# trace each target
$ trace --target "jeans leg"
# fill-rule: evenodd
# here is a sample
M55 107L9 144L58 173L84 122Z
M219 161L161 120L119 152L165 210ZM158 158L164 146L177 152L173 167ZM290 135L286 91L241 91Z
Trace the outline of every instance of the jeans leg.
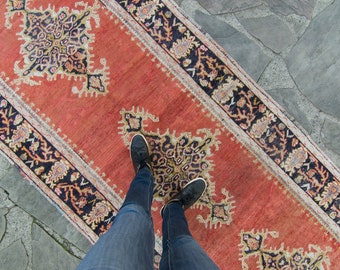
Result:
M128 191L124 202L122 208L127 205L132 204L136 204L141 205L151 217L151 206L153 198L154 179L151 170L146 166L145 166L140 169L132 182Z
M137 174L131 184L125 200L118 214L114 220L111 228L103 235L98 240L78 266L77 270L129 270L133 269L152 270L154 258L154 244L155 244L153 223L151 215L151 207L153 191L153 179L152 174L148 168L144 166Z
M187 221L184 214L184 210L179 202L170 203L164 210L162 230L163 232L163 252L160 264L160 270L204 270L208 269L210 270L219 269L202 248L192 236L189 230Z

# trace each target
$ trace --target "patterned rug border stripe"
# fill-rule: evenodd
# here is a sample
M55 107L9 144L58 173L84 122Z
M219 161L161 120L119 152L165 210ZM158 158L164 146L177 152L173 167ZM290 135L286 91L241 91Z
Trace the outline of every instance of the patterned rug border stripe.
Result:
M293 122L289 119L281 105L276 102L264 89L260 87L234 59L212 38L202 30L200 26L193 21L190 17L186 16L183 10L171 1L167 0L162 1L171 7L171 11L175 13L175 15L185 21L185 26L190 25L195 35L200 37L201 40L205 41L204 44L208 43L211 50L215 53L218 58L222 59L228 67L237 77L242 79L241 81L253 92L260 97L260 100L276 114L279 118L307 148L312 150L315 157L322 162L325 167L334 175L335 179L340 183L340 170L324 152L313 140L309 135L305 133ZM243 129L236 125L238 129L244 133ZM222 109L224 113L226 111ZM232 121L230 122L234 123L236 122ZM219 115L224 115L220 113Z
M170 1L153 0L147 2L154 5L152 19L159 18L158 7L163 9L163 20L172 19L178 23L182 21L189 32L176 32L177 39L160 45L151 35L145 37L139 34L140 29L148 33L150 19L143 13L144 19L137 18L135 12L138 8L128 4L132 0L102 0L109 8L140 41L139 47L152 52L156 59L169 70L173 79L177 78L229 131L257 157L261 160L266 169L275 173L291 194L301 199L304 205L335 238L340 239L340 215L336 213L339 203L340 192L334 196L331 192L332 186L339 187L340 172L314 142L300 130L285 115L282 110L238 65L233 59L229 58L217 44L207 36L176 6ZM41 137L45 143L54 142L50 145L56 150L59 163L71 171L61 177L63 182L77 184L81 190L84 181L91 186L91 192L99 192L103 202L111 205L112 213L116 213L122 199L103 185L93 186L93 180L103 178L71 149L60 135L49 127L42 118L38 115L0 78L0 91L13 108L6 111L8 103L2 102L0 108L4 111L3 115L9 119L17 112L24 118L19 120L20 125L24 123L23 127L30 125L29 129ZM0 147L10 159L23 166L24 173L37 185L39 190L53 200L58 202L60 208L65 212L68 219L79 228L76 221L86 222L73 214L71 208L58 195L53 189L53 180L40 177L36 172L39 166L33 166L33 159L25 162L21 159L23 153L14 154L11 149L17 145L12 146L1 143ZM213 70L205 65L202 79L198 76L199 71L192 62L185 66L181 56L176 57L176 45L180 44L181 40L192 41L188 49L190 61L198 61L195 56L202 55L217 62ZM93 243L103 230L109 226L107 220L102 220L97 222L92 220L82 230ZM271 150L271 139L285 141L278 153ZM216 71L212 80L206 81L212 71ZM309 167L314 170L316 174L308 175ZM230 92L230 84L236 84ZM97 204L92 204L90 213ZM105 198L109 199L115 206L108 202ZM16 130L10 130L12 136ZM50 172L56 168L54 164ZM78 177L74 181L74 173ZM106 183L102 180L95 182ZM273 139L268 135L275 135ZM114 12L117 7L120 11ZM141 8L146 6L144 2ZM314 184L319 186L315 189ZM243 117L240 112L245 113Z
M113 213L117 213L119 207L123 199L116 197L113 192L108 192L110 189L105 186L105 181L94 181L94 179L101 179L91 167L90 167L72 150L67 145L59 135L49 128L39 116L23 102L23 100L0 78L0 94L10 105L13 111L13 114L17 113L23 117L31 127L34 130L38 133L49 143L53 140L54 144L53 147L71 164L78 169L80 173L90 183L101 183L99 187L95 187L103 196L116 205L111 204ZM3 139L0 147L4 154L17 164L21 164L20 168L27 177L28 180L36 186L38 190L50 200L58 202L58 208L62 209L67 214L63 215L72 222L77 228L81 230L88 239L93 243L98 239L98 234L94 233L88 224L77 216L72 213L75 211L71 210L68 205L50 188L45 184L44 180L39 178L30 167L26 164L13 152L9 146L4 144ZM78 223L83 223L87 227L79 227Z
M38 191L53 205L54 205L65 218L70 221L70 223L80 231L91 243L95 243L99 237L89 226L83 227L79 225L85 222L77 216L71 212L69 208L59 197L52 193L50 188L49 188L29 169L27 167L16 155L12 152L8 150L8 146L1 142L0 145L1 154L6 158L13 162L13 163L18 165L21 164L19 167L21 172L25 178L30 184L35 186Z
M108 187L106 183L91 166L87 165L81 157L69 147L62 137L47 125L41 117L25 103L21 97L17 95L13 89L9 86L0 78L0 95L8 101L11 105L32 127L36 131L43 136L45 140L49 142L53 141L53 146L66 160L72 164L89 183L106 199L102 200L110 205L111 211L106 216L114 217L117 213L123 201L114 191L112 187ZM95 231L88 223L75 214L73 210L49 187L34 173L6 144L0 143L0 150L11 160L17 164L23 164L19 166L28 181L37 187L38 191L42 194L58 208L63 214L92 244L96 242L99 236L102 232ZM156 240L155 250L160 254L162 250L161 238L156 235ZM108 220L103 220L97 224L98 229L104 222L107 229L110 225ZM90 212L94 211L97 204L94 204ZM67 182L68 178L61 180Z
M243 80L240 80L247 85L256 95L260 97L264 104L280 117L290 130L293 130L295 135L306 145L308 149L312 148L315 152L315 156L322 161L327 168L332 171L333 175L338 179L340 179L340 168L337 168L328 156L319 148L315 142L289 119L284 112L285 110L263 89L255 82L233 58L225 52L223 48L207 34L203 31L199 25L193 21L190 17L186 16L184 11L176 4L171 1L173 0L163 0L162 2L166 4L175 15L176 17L181 19L181 21L185 21L185 25L201 40L205 41L203 45L209 44L209 48L218 58L223 60L223 61L233 73ZM117 3L121 0L101 0L109 9L113 13L119 18L121 19L131 32L141 40L146 42L148 50L158 57L161 63L178 78L180 72L180 82L185 85L191 90L194 88L198 89L202 91L200 84L193 80L192 77L183 67L174 69L172 67L176 63L178 66L178 62L171 56L168 53L159 55L159 44L150 36L147 38L139 34L141 32L136 30L137 24L141 27L139 30L144 29L131 15L128 17L124 17L112 8L112 4L114 4L115 8L119 8L129 14L121 5ZM197 93L195 96L204 102L208 102L209 99L197 97ZM169 66L169 61L174 64ZM192 82L187 82L190 77ZM159 2L159 0L154 0L152 1ZM216 105L216 102L212 103Z
M264 152L263 147L245 132L235 121L224 116L228 111L223 108L224 105L212 99L209 95L203 96L198 92L203 90L199 85L183 67L179 68L173 68L169 63L178 63L173 56L169 56L169 49L160 52L158 43L150 35L146 38L136 34L142 29L146 29L132 16L128 15L122 19L122 15L114 12L115 8L122 7L115 1L103 0L110 10L121 19L131 32L135 34L151 52L153 52L159 61L168 68L171 73L181 81L191 92L198 99L209 109L214 109L213 113L228 130L232 126L231 131L243 144L250 147L252 152L264 162L274 165L270 167L266 165L267 169L279 174L284 185L288 187L293 194L304 201L305 205L322 224L338 239L340 239L340 228L327 212L331 208L332 204L326 209L322 209L322 205L320 205L307 193L306 184L297 185L283 168L278 165L286 161L289 156L282 158L281 163L277 164L268 154L260 155ZM253 93L260 97L266 107L273 113L280 117L280 121L288 128L286 132L288 136L298 139L302 151L306 154L309 159L315 159L314 156L318 158L321 166L325 167L330 171L329 182L333 181L339 184L339 180L332 176L334 175L339 176L338 170L334 165L322 152L309 137L304 134L285 116L281 108L250 78L246 74L237 64L235 61L230 58L210 39L205 35L185 16L181 12L175 5L171 5L174 9L176 17L179 17L186 22L186 26L190 25L191 31L200 36L200 39L209 44L209 49L213 47L214 53L230 65L233 74L242 79L242 83L245 83ZM245 136L252 139L250 143L245 139L242 138ZM306 151L306 147L313 152ZM336 197L332 203L335 204ZM159 0L154 2L161 3ZM162 1L168 3L170 1Z
M53 144L54 143L58 151L70 161L78 167L82 171L82 175L89 179L93 179L98 183L100 192L111 201L115 204L120 205L123 201L123 199L117 195L117 193L113 191L113 188L108 186L101 176L98 174L96 170L87 163L68 145L59 133L54 130L46 123L44 119L37 114L32 108L28 106L24 100L2 79L0 77L0 94L8 100L11 100L14 105L14 108L26 119L36 127L39 133L49 141L53 140Z
M284 123L290 126L289 129L294 131L294 135L300 139L309 148L314 149L315 153L313 153L315 156L322 160L324 166L331 170L333 174L336 178L340 179L340 169L335 166L335 165L310 137L301 131L301 129L294 124L284 113L284 109L263 89L254 81L234 59L225 52L223 48L214 41L208 34L204 33L200 26L193 21L190 17L186 16L183 10L171 1L167 0L151 0L156 3L165 3L171 12L174 13L176 18L180 18L185 24L196 37L199 37L199 39L204 45L209 44L209 49L216 55L216 59L223 59L224 64L228 67L237 78L242 78L241 82L246 84L250 90L260 97L264 104L271 108L269 109L276 113ZM140 40L146 40L135 30L136 24L141 25L127 10L123 8L126 13L130 15L130 21L126 17L118 16L125 24ZM159 44L150 36L147 49L155 53L159 58ZM117 6L122 7L122 6L116 2L127 2L132 0L102 0L100 1L107 4L113 2L117 4ZM188 74L192 81L193 80L189 73L185 69L184 67L181 67L182 74L184 75L183 81L188 79ZM172 62L179 64L174 57L167 52L168 57L164 58L166 60L172 59ZM195 81L195 87L205 91L199 83ZM109 9L117 16L118 15L113 9ZM167 64L163 59L162 64ZM152 40L154 44L149 43ZM214 104L218 104L216 100ZM142 29L146 30L143 26ZM173 69L169 68L167 69L171 70Z
M270 96L242 69L234 59L225 52L223 50L216 42L207 35L203 34L201 29L188 17L184 15L182 10L179 7L167 0L161 1L172 7L171 12L176 11L176 17L181 17L185 22L190 24L193 29L189 29L197 36L200 36L200 39L207 41L203 43L211 43L209 48L213 47L212 51L216 54L217 58L223 59L230 70L238 77L242 78L242 82L246 84L246 86L258 96L261 97L261 101L274 112L280 116L280 120L289 126L289 129L294 131L294 135L300 139L308 148L312 148L315 152L315 156L322 160L324 166L331 170L335 177L340 179L340 169L335 166L334 164L313 141L310 137L302 132L284 113L284 109ZM172 63L178 63L167 53L168 57L159 55L159 44L151 37L148 39L142 37L135 28L137 27L136 22L140 27L140 25L131 15L129 18L123 17L112 9L112 3L116 4L115 8L122 6L115 2L120 0L101 0L110 10L113 13L122 20L132 33L137 36L140 40L147 41L147 49L156 55L162 64L166 66L173 74L176 74L175 79L177 77L179 69L174 70L167 62L170 58ZM190 85L189 90L192 87L198 88L202 91L202 87L197 82L186 84L185 83L190 77L192 81L192 77L182 66L180 70L182 76L181 83ZM203 97L202 101L206 102L209 100ZM129 14L126 9L122 9L128 14ZM218 104L215 100L214 105ZM224 109L223 112L227 112ZM159 0L155 2L160 2Z

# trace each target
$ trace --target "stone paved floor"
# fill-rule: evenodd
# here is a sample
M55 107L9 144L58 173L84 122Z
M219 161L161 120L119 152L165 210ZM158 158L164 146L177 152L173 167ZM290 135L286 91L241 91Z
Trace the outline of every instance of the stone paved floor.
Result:
M284 1L276 0L176 0L180 7L212 37L286 110L287 115L311 137L339 168L340 166L340 76L338 76L340 51L339 47L340 31L340 0L304 0L300 1L288 0ZM43 269L73 269L91 246L87 240L74 229L52 204L48 201L33 187L26 182L15 167L4 157L0 157L0 270Z

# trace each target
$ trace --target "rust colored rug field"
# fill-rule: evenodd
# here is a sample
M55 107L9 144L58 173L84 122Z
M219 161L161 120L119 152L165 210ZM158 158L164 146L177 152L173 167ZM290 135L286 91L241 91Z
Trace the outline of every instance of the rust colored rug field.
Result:
M307 137L287 119L270 97L256 85L234 61L185 17L172 1L151 0L55 1L50 5L46 1L6 0L0 5L0 73L0 126L1 150L18 165L31 181L63 211L68 219L93 242L108 229L119 209L134 174L129 157L128 144L135 133L144 133L151 147L155 181L153 212L156 232L156 267L161 253L161 219L159 212L163 202L191 179L200 176L208 181L208 190L195 207L186 212L193 235L222 269L339 269L340 209L340 192L339 171Z

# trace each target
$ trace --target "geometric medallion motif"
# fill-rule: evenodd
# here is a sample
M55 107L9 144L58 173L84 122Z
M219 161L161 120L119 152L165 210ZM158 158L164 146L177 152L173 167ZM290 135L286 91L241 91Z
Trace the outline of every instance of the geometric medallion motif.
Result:
M330 269L331 263L326 253L333 251L330 247L326 247L324 251L318 246L310 244L308 252L301 248L294 248L290 250L285 249L283 243L281 243L280 248L267 248L264 241L270 236L274 238L278 238L279 234L278 232L264 231L256 234L253 229L251 232L246 232L242 231L240 235L241 237L241 241L240 245L241 253L242 269L249 269L247 262L251 256L257 260L258 269L264 270L275 269L283 270L288 269L300 270L301 269L324 269L322 270Z
M232 220L233 208L234 201L226 189L220 190L224 197L221 201L215 201L215 184L211 179L210 173L213 169L214 165L212 160L213 152L218 150L220 142L218 138L221 132L217 129L214 133L209 129L201 129L197 131L195 136L188 132L182 133L177 137L175 133L168 130L161 134L159 130L154 132L147 129L147 121L158 122L157 117L142 110L133 108L131 111L121 110L122 119L120 123L121 134L125 144L128 146L133 135L137 133L142 133L146 138L150 147L150 154L155 180L154 199L158 201L165 201L175 194L186 184L191 180L198 177L203 177L207 182L207 189L205 193L195 205L198 208L207 207L210 213L205 217L199 215L197 218L199 222L210 228L230 224Z
M340 182L323 163L312 154L299 139L293 130L284 123L262 100L257 94L236 75L222 59L181 20L162 0L117 0L117 2L148 34L173 60L177 62L183 71L192 78L195 83L227 114L230 119L264 151L269 158L277 164L279 168L293 180L303 192L307 194L320 208L326 214L340 227ZM104 4L110 0L102 0Z
M90 43L94 41L94 35L89 32L92 26L91 21L95 21L95 26L99 28L100 20L96 12L100 7L97 2L90 8L87 3L80 2L75 6L82 6L84 10L71 10L67 7L63 7L56 11L51 8L43 10L27 9L25 1L8 1L7 28L11 28L10 18L16 13L22 14L23 18L22 30L18 35L24 42L21 46L20 52L23 57L23 61L17 61L14 65L14 69L19 78L15 82L16 84L27 83L32 85L41 84L40 77L44 77L48 80L52 80L58 78L56 76L72 78L83 81L83 89L78 89L73 86L72 92L79 95L92 96L104 95L107 93L108 73L105 59L99 60L103 67L99 70L93 70L91 63Z

